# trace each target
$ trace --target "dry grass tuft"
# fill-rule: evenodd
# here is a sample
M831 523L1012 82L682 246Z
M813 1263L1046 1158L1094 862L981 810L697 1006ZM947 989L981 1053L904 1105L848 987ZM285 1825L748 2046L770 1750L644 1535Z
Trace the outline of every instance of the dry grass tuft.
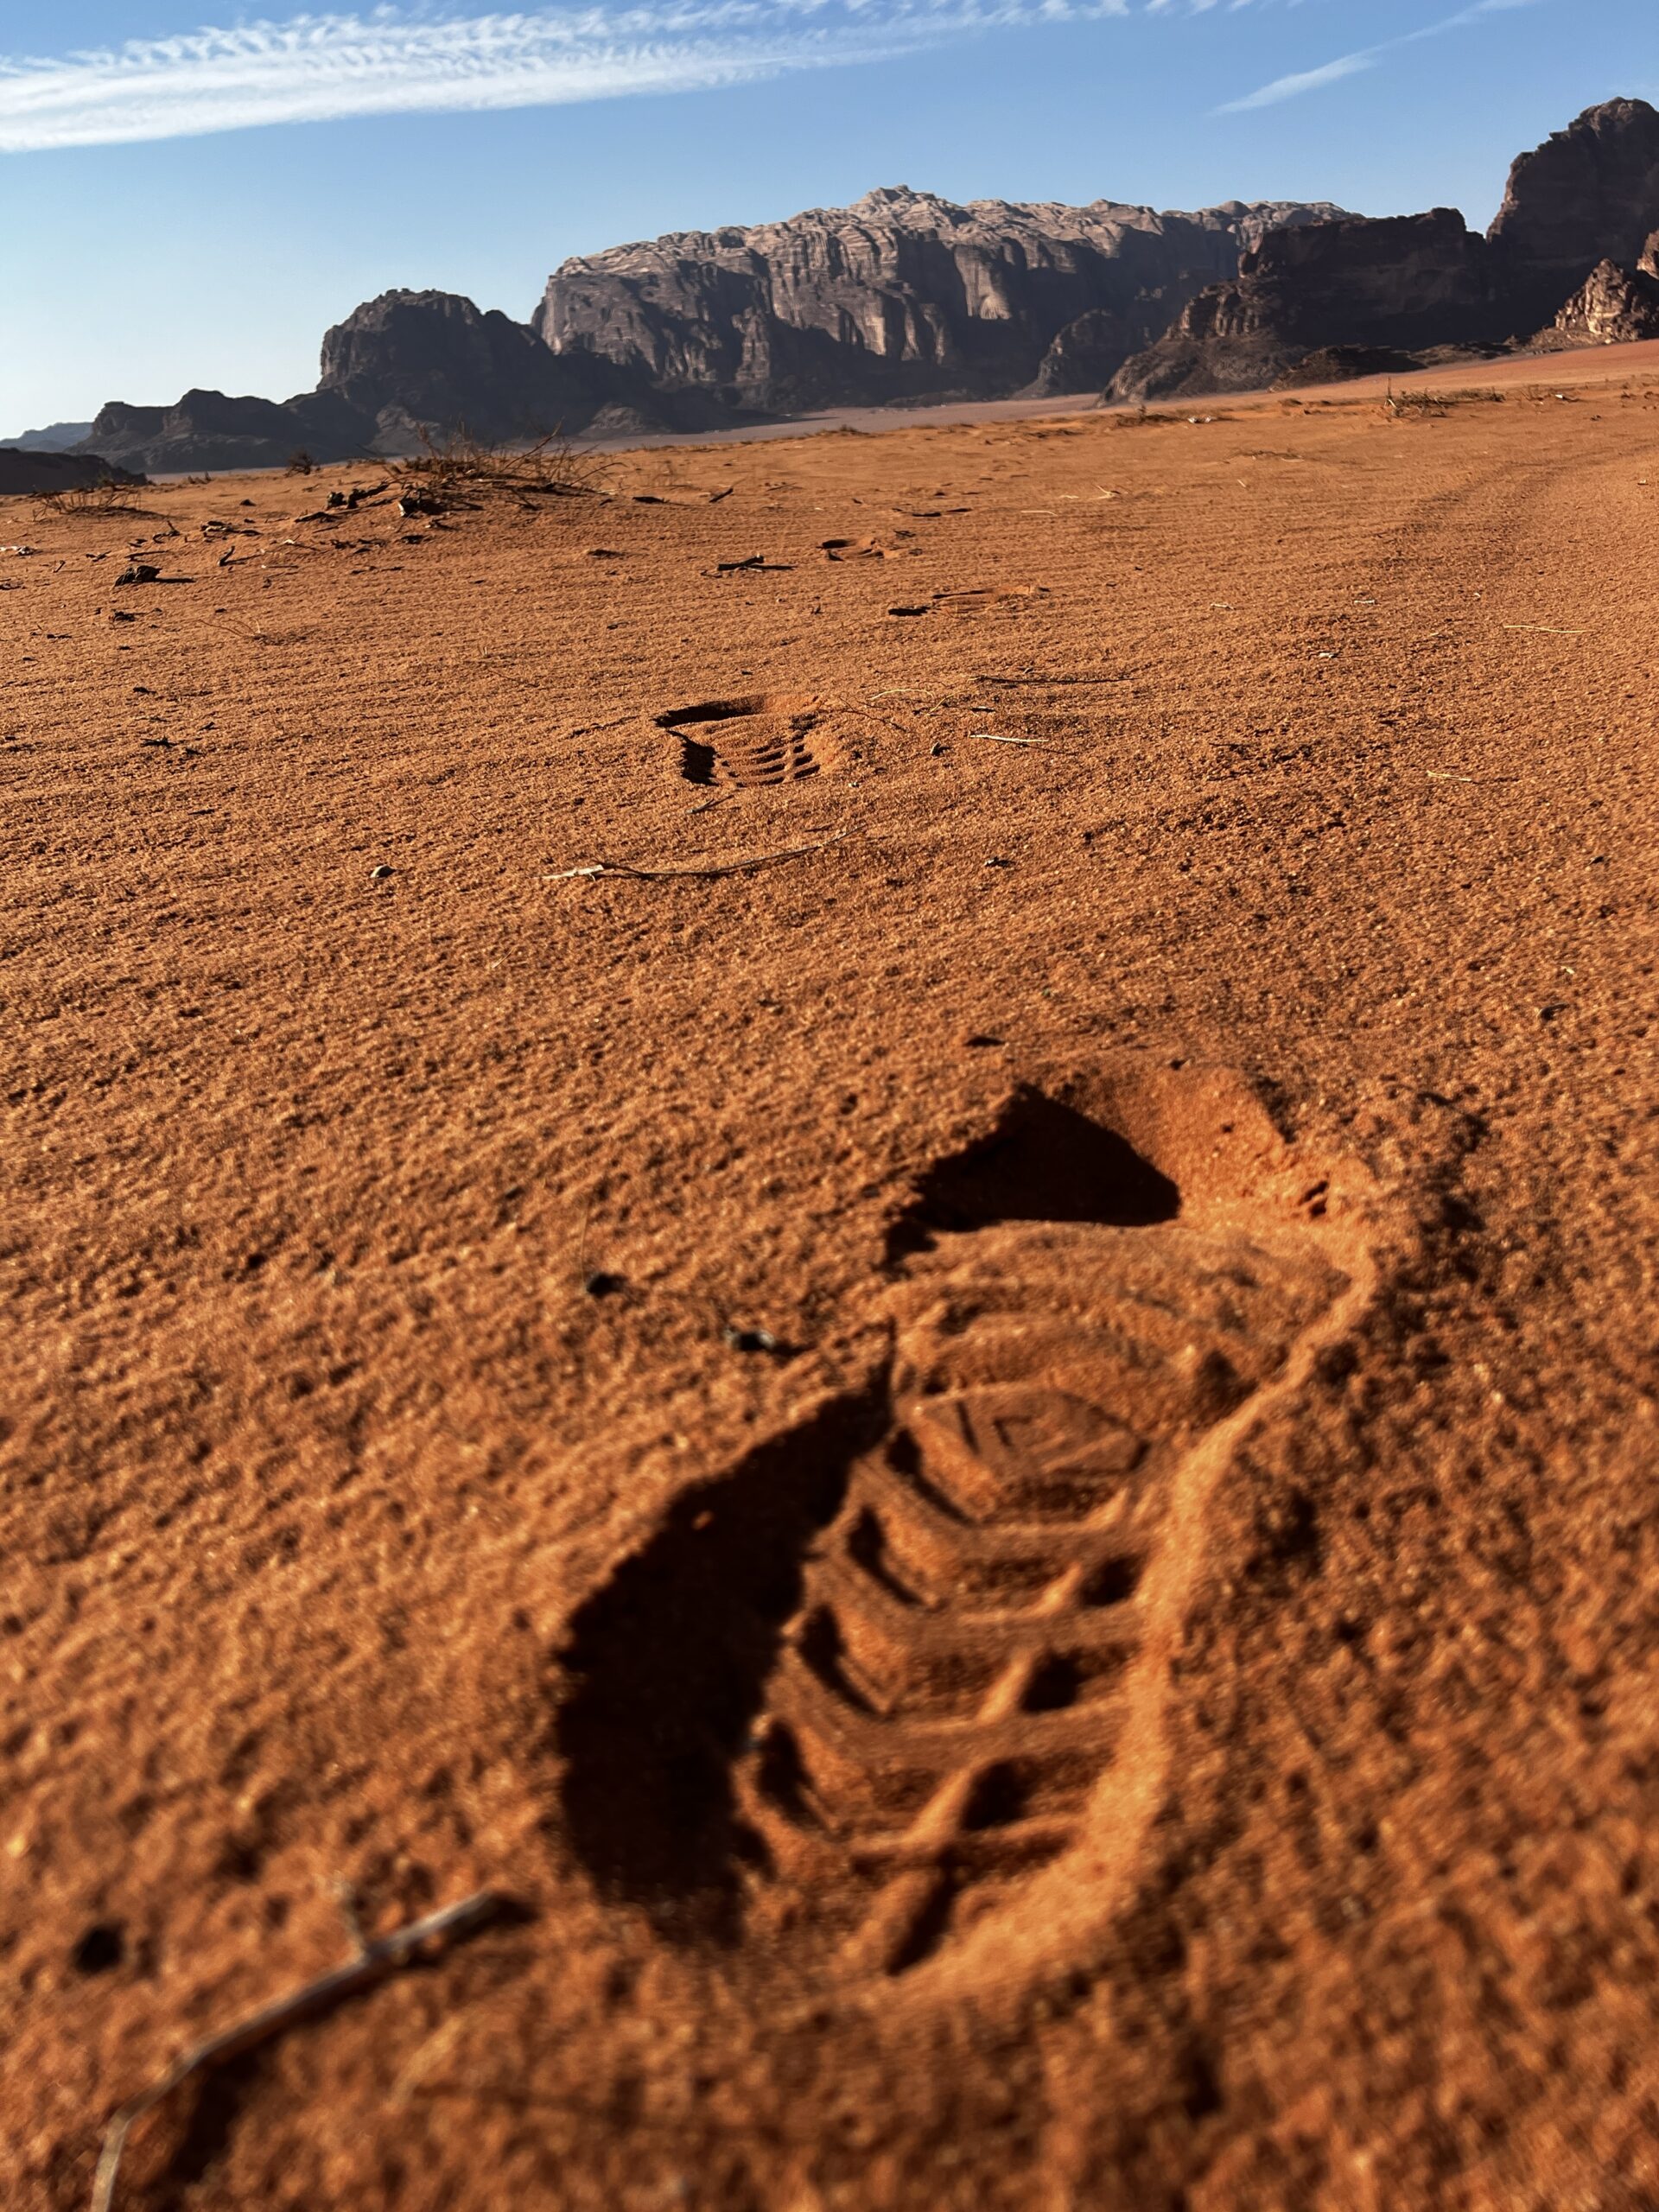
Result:
M1392 419L1417 418L1443 416L1455 407L1479 404L1503 404L1504 393L1491 388L1460 388L1448 391L1417 390L1395 391L1390 385L1381 404L1383 414Z
M141 485L105 479L89 484L67 487L61 491L42 494L36 503L40 514L60 517L142 512L137 503Z
M396 465L396 474L411 481L411 489L437 506L476 505L489 499L511 499L528 507L536 497L591 496L600 492L600 457L582 450L557 430L522 447L497 446L476 439L461 429L441 439L423 433L422 453Z

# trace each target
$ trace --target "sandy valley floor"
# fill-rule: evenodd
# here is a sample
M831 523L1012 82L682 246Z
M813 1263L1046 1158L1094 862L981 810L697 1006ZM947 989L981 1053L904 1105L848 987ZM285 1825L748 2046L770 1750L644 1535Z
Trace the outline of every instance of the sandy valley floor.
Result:
M1659 1351L1656 1330L1659 362L1563 361L1441 410L1390 416L1376 396L893 431L605 460L607 492L404 518L386 495L327 512L368 470L158 487L133 515L0 514L4 1365L0 1419L0 2196L9 2212L83 2208L107 2118L188 2048L349 1956L340 1885L372 1936L482 1888L512 1909L380 1985L186 2084L132 2134L120 2212L934 2212L1609 2211L1659 2205Z

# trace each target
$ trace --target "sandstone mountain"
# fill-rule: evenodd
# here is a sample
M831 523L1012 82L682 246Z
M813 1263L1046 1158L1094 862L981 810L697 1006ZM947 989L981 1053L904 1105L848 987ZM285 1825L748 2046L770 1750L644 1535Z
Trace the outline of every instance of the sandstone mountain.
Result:
M654 394L643 377L592 359L560 359L524 325L453 294L393 290L365 303L324 335L318 387L283 403L194 390L168 408L111 403L102 410L76 451L93 451L156 474L283 466L298 452L321 462L417 451L423 434L464 432L486 442L523 442L547 434L620 428L699 430L728 419L717 404Z
M1119 400L1257 388L1274 383L1307 353L1333 347L1408 349L1418 346L1494 340L1505 335L1505 315L1488 281L1484 242L1453 209L1438 209L1421 215L1378 219L1356 218L1271 234L1243 257L1235 280L1204 291L1188 305L1158 343L1125 365L1108 387Z
M1513 163L1502 207L1487 235L1500 289L1508 296L1516 330L1529 333L1544 326L1594 265L1605 258L1627 268L1635 264L1659 221L1659 111L1642 99L1618 99L1591 109Z
M1619 99L1591 110L1512 166L1502 209L1486 235L1471 232L1455 210L1392 219L1351 218L1302 230L1274 232L1243 257L1236 277L1198 294L1158 341L1124 364L1105 387L1113 400L1141 400L1249 388L1275 381L1314 351L1459 346L1478 348L1525 341L1605 258L1620 267L1634 260L1659 220L1659 113L1643 101Z
M193 390L171 406L138 406L114 401L100 410L87 437L73 451L97 453L135 469L160 474L283 466L300 449L320 460L346 459L365 451L373 434L372 423L365 423L333 395L318 391L281 404L253 397L234 397L208 390Z
M710 393L732 408L772 412L911 399L1005 397L1036 381L1046 391L1074 358L1085 391L1163 328L1194 292L1234 270L1240 253L1271 230L1322 220L1342 212L1327 205L1234 203L1189 215L1101 201L1084 207L987 200L962 205L899 186L874 191L848 209L812 211L770 225L674 235L568 261L551 277L533 327L560 360L595 359L645 379L658 392ZM1049 360L1055 341L1085 316L1089 325Z

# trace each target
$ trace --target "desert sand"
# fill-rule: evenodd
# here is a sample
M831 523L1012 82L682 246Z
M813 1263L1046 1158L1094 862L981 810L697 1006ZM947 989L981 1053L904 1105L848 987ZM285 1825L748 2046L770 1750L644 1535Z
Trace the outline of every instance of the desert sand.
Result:
M135 2127L117 2180L119 2212L1415 2212L1659 2205L1659 1683L1654 988L1659 359L1649 347L1414 381L1459 400L1390 413L1375 390L601 457L593 486L405 516L366 468L153 487L132 513L0 512L8 1361L0 1400L0 2199L10 2212L84 2208L109 2117L189 2050L353 1956L342 1893L370 1939L482 1890L505 1910L366 1989L187 2082Z

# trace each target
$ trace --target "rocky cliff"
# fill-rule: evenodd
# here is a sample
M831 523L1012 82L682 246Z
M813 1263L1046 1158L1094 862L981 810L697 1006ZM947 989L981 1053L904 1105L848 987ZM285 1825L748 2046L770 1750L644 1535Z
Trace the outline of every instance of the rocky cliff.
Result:
M1614 344L1659 338L1659 231L1647 240L1635 267L1627 268L1611 259L1602 261L1556 315L1552 332L1570 346Z
M319 390L349 408L355 419L370 426L365 440L388 450L414 450L427 426L461 429L486 442L515 442L586 427L600 409L617 399L623 383L607 365L582 356L563 361L537 340L531 329L497 310L482 311L465 297L434 291L393 290L360 307L323 337Z
M1659 111L1643 100L1621 98L1591 109L1512 164L1502 207L1488 233L1497 283L1509 298L1514 329L1530 333L1547 322L1596 264L1605 259L1627 268L1636 264L1650 233L1659 226Z
M1308 353L1326 348L1407 350L1416 346L1484 341L1502 335L1505 315L1487 280L1484 243L1453 210L1438 209L1421 215L1378 219L1355 218L1273 233L1242 257L1236 279L1198 294L1160 340L1125 364L1109 385L1109 396L1120 401L1258 388L1275 381Z
M963 206L902 187L875 191L848 209L810 212L775 224L670 236L566 262L550 279L534 327L559 360L596 359L645 379L658 392L706 392L732 406L772 412L926 397L1003 396L1075 372L1096 388L1105 372L1156 334L1197 290L1235 269L1239 254L1268 232L1338 214L1329 206L1230 204L1189 216L1100 200L1087 207L978 200ZM1085 317L1088 323L1050 356L1054 341Z
M365 303L324 335L318 388L282 403L194 390L172 406L105 405L79 447L154 474L278 467L302 451L318 462L417 452L423 435L463 432L488 443L524 442L547 434L625 427L695 430L728 419L719 407L657 396L641 376L597 359L555 357L526 326L455 295L395 289Z
M1106 386L1109 398L1140 400L1245 389L1275 381L1314 351L1492 345L1535 333L1605 258L1630 264L1659 220L1659 113L1642 100L1617 100L1590 111L1512 167L1503 207L1487 235L1471 232L1454 210L1393 219L1354 218L1272 234L1242 257L1236 277L1198 294L1158 341L1125 363Z

